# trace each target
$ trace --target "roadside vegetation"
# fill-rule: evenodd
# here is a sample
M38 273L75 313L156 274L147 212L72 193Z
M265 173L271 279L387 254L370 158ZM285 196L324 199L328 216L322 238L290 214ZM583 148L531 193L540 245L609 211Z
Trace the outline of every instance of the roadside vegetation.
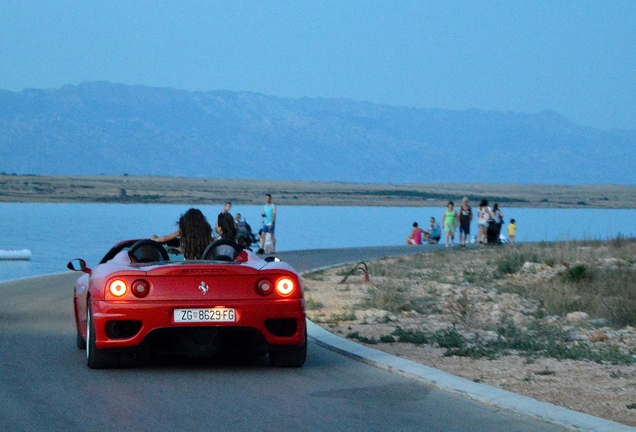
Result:
M500 246L449 250L381 260L368 263L370 283L364 283L360 275L340 285L338 280L350 271L349 267L306 275L308 314L312 320L324 323L351 338L368 344L395 343L427 344L445 350L444 355L492 359L513 353L527 357L528 363L539 357L630 364L636 362L636 240L619 236L609 241L585 241L524 245L512 250ZM322 298L318 284L336 283L337 300Z

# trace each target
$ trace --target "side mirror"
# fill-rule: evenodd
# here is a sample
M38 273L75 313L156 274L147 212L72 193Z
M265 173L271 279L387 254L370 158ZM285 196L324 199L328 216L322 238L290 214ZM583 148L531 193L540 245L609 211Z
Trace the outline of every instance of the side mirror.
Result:
M67 265L67 268L73 271L81 271L88 274L91 274L91 269L87 267L86 262L82 259L76 259L69 261Z

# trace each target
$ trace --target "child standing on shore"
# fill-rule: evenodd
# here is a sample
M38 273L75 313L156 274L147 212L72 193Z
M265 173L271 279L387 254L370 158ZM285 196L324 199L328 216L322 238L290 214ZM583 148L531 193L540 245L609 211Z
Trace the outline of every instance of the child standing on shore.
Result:
M508 246L509 248L513 248L515 247L514 243L516 230L517 228L515 224L515 219L511 219L509 224L508 227Z

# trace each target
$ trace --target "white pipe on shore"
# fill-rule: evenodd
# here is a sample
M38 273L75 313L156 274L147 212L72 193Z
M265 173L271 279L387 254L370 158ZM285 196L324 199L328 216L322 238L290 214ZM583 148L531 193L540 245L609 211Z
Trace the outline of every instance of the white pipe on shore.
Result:
M30 260L32 255L31 251L27 249L15 250L8 250L0 249L0 260Z

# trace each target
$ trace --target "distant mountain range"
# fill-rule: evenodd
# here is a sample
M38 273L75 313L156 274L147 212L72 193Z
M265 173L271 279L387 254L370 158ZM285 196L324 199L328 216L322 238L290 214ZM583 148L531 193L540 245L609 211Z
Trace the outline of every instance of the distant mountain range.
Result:
M304 180L379 183L475 182L492 183L601 184L636 184L636 130L601 130L580 126L552 111L529 114L475 110L419 109L337 99L304 98L300 99L280 98L256 93L221 91L199 92L95 82L53 89L28 89L20 92L0 91L0 172L27 174L85 175L116 174L227 178Z

